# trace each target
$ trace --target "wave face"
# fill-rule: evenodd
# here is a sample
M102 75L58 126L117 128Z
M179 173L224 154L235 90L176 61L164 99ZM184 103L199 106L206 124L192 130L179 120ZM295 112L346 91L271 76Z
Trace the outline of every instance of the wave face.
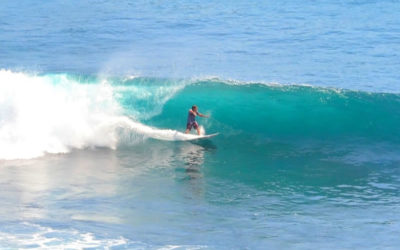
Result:
M1 70L0 78L0 159L30 158L40 156L46 153L65 153L74 148L101 147L116 148L120 145L135 143L149 137L162 140L182 140L189 139L179 132L184 130L188 109L194 104L198 105L201 112L211 114L211 119L198 119L199 123L210 133L218 132L222 133L214 141L235 151L241 147L253 149L261 154L277 143L295 145L305 152L309 146L318 147L324 144L325 150L341 151L348 147L353 149L347 152L347 158L356 152L368 150L380 155L380 159L391 159L396 155L400 141L400 94L373 93L294 85L280 85L253 83L243 83L216 79L196 80L181 80L135 77L117 78L104 78L63 74L35 75ZM384 151L386 156L378 152ZM392 156L387 155L390 150Z
M164 127L183 128L187 111L192 104L197 104L201 112L210 113L211 119L198 119L209 133L220 132L221 135L213 139L219 147L219 151L224 151L225 157L237 159L228 161L244 171L248 171L247 165L259 166L274 165L282 165L286 157L292 159L286 165L299 165L295 162L318 162L323 165L328 161L346 165L382 164L386 165L397 164L400 160L400 135L399 131L400 121L400 94L374 93L296 85L279 85L252 83L241 83L217 80L201 80L187 86L165 105L162 114L153 118L149 123L155 126Z
M212 119L203 121L208 129L222 131L234 131L272 138L286 138L292 140L317 139L323 140L328 139L362 138L376 141L380 140L398 143L400 139L399 129L400 121L400 95L396 94L377 93L343 90L297 85L274 85L224 82L218 80L200 81L187 87L165 106L161 120L169 120L168 126L179 126L175 121L177 111L183 118L191 104L197 104L203 112L210 112Z

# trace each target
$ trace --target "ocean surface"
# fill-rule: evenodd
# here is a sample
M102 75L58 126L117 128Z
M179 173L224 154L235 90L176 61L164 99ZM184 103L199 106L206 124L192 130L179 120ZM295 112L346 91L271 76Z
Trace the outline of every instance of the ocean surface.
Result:
M400 2L383 0L315 1L122 1L100 0L64 1L0 0L0 249L36 249L399 249L400 243ZM194 104L211 118L196 118L207 134L219 132L218 136L204 140L188 140L194 135L184 135L188 110Z

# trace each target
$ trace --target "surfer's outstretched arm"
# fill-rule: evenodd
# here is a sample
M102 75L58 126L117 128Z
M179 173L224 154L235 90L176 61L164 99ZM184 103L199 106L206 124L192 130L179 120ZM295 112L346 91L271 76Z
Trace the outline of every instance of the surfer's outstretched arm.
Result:
M189 111L189 112L196 116L197 115L201 117L208 118L209 118L209 116L202 114L196 111L190 110Z
M198 112L197 111L197 115L201 117L208 118L210 117L207 115L202 114Z

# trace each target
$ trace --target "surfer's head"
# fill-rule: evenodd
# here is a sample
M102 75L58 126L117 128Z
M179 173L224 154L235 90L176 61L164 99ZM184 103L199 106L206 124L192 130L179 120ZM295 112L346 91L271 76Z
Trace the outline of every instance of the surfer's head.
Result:
M192 108L193 111L197 112L198 109L196 105L193 105Z

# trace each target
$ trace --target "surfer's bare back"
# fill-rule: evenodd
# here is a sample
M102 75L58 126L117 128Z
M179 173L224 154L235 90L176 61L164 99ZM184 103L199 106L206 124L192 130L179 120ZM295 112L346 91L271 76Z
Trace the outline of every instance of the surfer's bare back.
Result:
M186 129L185 134L189 133L192 128L192 127L196 129L198 134L199 136L200 134L200 129L198 124L195 119L197 115L201 117L203 117L208 118L209 116L202 114L198 112L198 107L195 105L194 104L190 110L189 109L188 115Z

